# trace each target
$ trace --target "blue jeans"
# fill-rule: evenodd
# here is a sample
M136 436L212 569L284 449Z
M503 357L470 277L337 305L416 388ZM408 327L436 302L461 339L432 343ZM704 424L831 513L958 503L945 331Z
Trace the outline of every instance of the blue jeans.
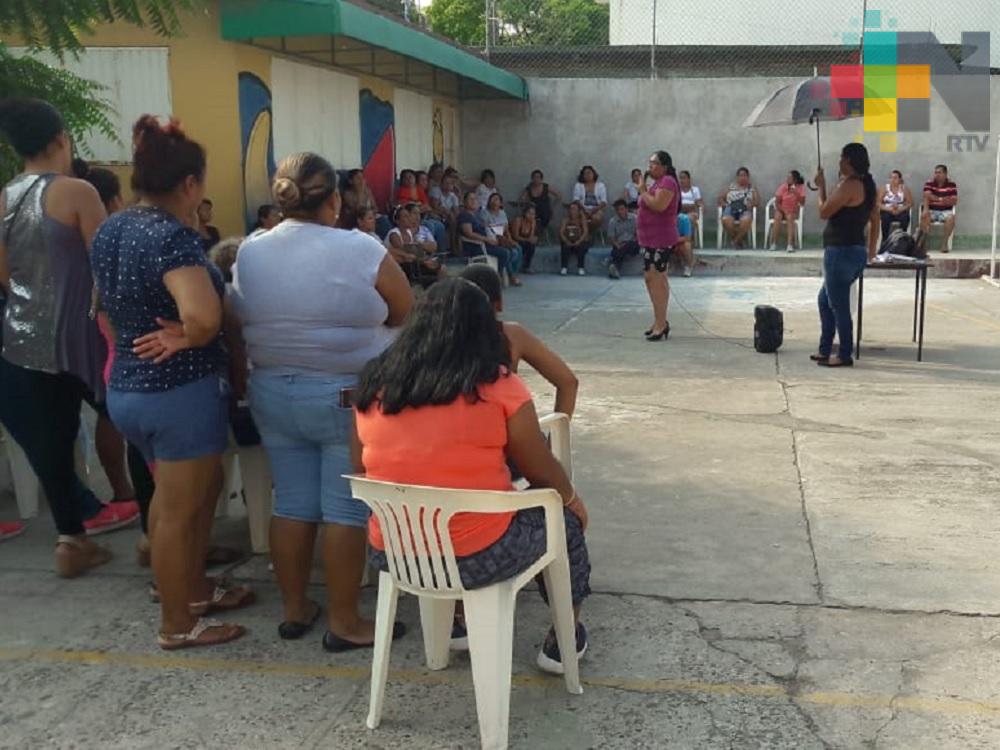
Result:
M280 374L257 370L251 375L249 393L250 406L270 463L275 489L274 516L309 523L333 523L344 526L361 527L366 526L369 513L367 506L352 497L349 485L342 475L351 473L350 444L353 428L353 408L341 406L341 391L355 386L356 375Z
M445 224L441 221L435 218L423 218L422 225L430 231L434 237L438 252L448 252L449 248L448 235Z
M868 255L866 247L862 245L852 246L833 246L825 248L824 259L824 283L818 295L818 303L821 326L821 333L818 353L825 356L831 355L835 333L839 341L839 350L838 355L841 360L851 360L853 353L853 326L850 303L850 290L853 283L857 280L867 264Z

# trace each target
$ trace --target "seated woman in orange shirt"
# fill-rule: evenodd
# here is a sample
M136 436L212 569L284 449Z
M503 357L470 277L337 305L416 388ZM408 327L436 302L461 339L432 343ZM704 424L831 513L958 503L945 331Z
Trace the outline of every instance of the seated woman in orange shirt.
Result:
M410 484L474 490L513 490L507 460L513 460L533 487L554 487L564 499L567 543L575 612L589 592L590 563L584 536L588 513L559 462L553 457L540 430L534 405L523 381L512 370L509 350L486 293L465 279L446 279L432 286L418 304L395 343L361 372L356 401L357 443L355 461L371 479ZM535 508L512 513L466 513L455 515L449 527L463 585L470 590L508 579L529 567L546 549L544 510ZM537 660L540 668L555 673L563 672L554 632L550 629ZM368 521L373 564L381 570L388 570L381 531L374 516ZM587 647L586 628L577 621L577 652L582 656Z

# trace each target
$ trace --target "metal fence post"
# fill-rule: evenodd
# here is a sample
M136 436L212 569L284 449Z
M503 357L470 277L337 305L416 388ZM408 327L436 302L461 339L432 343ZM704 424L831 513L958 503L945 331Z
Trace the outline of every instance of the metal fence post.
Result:
M656 46L657 24L657 0L652 0L652 30L650 50L650 79L654 81L657 77L656 66Z

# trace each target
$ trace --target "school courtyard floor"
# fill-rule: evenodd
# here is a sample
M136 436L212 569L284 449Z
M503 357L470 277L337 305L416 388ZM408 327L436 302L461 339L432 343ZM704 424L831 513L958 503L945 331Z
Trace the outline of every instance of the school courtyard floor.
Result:
M534 591L521 595L510 724L511 747L536 749L737 748L1000 748L1000 291L978 280L930 280L924 362L918 365L910 338L912 278L872 278L866 285L866 348L855 370L822 370L807 360L816 345L815 279L706 277L674 280L670 342L649 344L640 336L649 319L642 281L536 275L508 295L508 318L525 322L571 363L583 383L573 429L577 486L590 507L594 595L584 608L592 645L583 665L585 695L566 696L559 680L537 672L533 662L547 615ZM229 571L259 588L259 602L238 616L251 633L230 647L167 655L153 645L157 611L145 594L150 575L133 562L134 529L106 536L119 557L95 575L63 582L50 571L52 528L45 516L33 521L26 536L0 546L0 748L406 748L430 750L479 747L468 656L459 654L444 673L425 670L415 602L404 598L400 613L412 632L395 646L383 726L366 731L369 654L331 657L320 650L321 629L298 643L277 640L278 594L265 558L252 558ZM776 357L750 349L753 304L775 303L786 313L786 343ZM243 519L220 521L218 537L246 545ZM542 409L551 407L551 389L528 373ZM0 499L0 518L17 515L10 496Z

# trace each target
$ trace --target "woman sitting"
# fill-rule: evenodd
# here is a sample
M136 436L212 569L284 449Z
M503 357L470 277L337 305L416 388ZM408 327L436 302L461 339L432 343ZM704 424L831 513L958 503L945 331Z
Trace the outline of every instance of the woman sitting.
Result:
M527 387L512 370L511 354L486 293L465 279L447 279L429 289L392 347L365 367L361 375L356 400L358 441L355 457L368 478L382 481L470 490L513 490L507 460L513 461L534 488L555 488L563 499L573 604L576 614L589 591L590 562L584 537L588 513L559 462L553 457L539 428L537 414ZM510 579L530 566L546 550L545 513L538 507L516 512L462 513L452 518L449 528L463 587L472 590ZM550 627L537 660L540 669L559 674L564 669L554 633ZM382 531L374 515L368 523L373 565L388 570ZM587 631L578 620L576 631L577 655L582 656L587 648ZM544 583L539 590L546 599Z
M880 208L881 230L881 241L885 241L892 228L892 224L897 224L905 232L909 230L913 197L909 187L904 184L902 173L898 170L892 170L890 181L879 190L877 202Z
M771 237L770 250L777 250L777 246L780 230L783 223L787 225L787 251L792 253L795 249L795 240L801 207L806 203L805 181L800 172L792 169L787 176L786 180L778 189L775 194L775 215L771 230Z
M480 217L478 206L478 199L475 192L470 191L465 194L463 202L464 210L458 215L459 237L465 255L470 257L484 254L497 258L499 274L507 276L511 284L515 286L520 286L520 282L515 275L511 265L511 254L508 248L501 246L497 238L488 229Z
M486 209L490 196L496 192L496 178L494 172L490 169L485 169L481 172L479 184L475 188L478 204L478 208L482 210Z
M752 184L749 170L745 167L740 167L737 172L735 180L718 195L718 205L723 208L722 220L723 228L730 240L734 248L740 249L745 248L745 239L753 228L753 209L759 204L759 200L756 188Z
M560 229L561 251L561 267L560 274L564 276L568 274L568 263L571 256L576 256L579 276L586 276L585 261L590 244L590 232L586 215L582 206L577 200L569 205L567 214L563 219Z
M380 237L384 237L391 227L388 217L379 213L375 197L365 179L363 169L353 169L348 172L343 193L343 204L344 210L353 213L355 217L360 216L364 210L369 209L376 213L376 232Z
M523 263L521 269L521 273L532 274L530 267L539 239L539 222L534 204L528 203L522 212L521 216L516 218L511 222L510 231L512 237L519 245L522 252Z
M573 191L573 201L579 203L587 220L590 232L600 229L603 223L604 212L608 204L607 190L605 184L600 181L595 169L588 164L582 168L579 174L578 179Z
M494 234L500 245L508 249L511 253L511 265L516 273L520 270L522 254L521 249L510 233L510 222L504 208L503 197L498 193L493 193L488 200L487 207L481 216L488 229Z
M431 232L438 247L443 251L447 250L448 244L446 227L442 221L434 216L434 211L427 193L424 188L418 182L418 175L414 170L404 169L399 174L399 187L396 194L394 203L396 206L408 204L415 204L418 208L421 224Z
M704 206L704 201L699 187L693 185L691 174L688 170L680 170L679 175L679 183L681 190L681 213L687 215L691 223L692 236L698 233L700 218L700 211Z
M394 214L395 227L386 236L386 246L393 258L398 262L412 284L418 284L425 288L446 275L445 269L433 256L437 249L435 241L428 229L420 224L419 207L413 204L396 207Z

